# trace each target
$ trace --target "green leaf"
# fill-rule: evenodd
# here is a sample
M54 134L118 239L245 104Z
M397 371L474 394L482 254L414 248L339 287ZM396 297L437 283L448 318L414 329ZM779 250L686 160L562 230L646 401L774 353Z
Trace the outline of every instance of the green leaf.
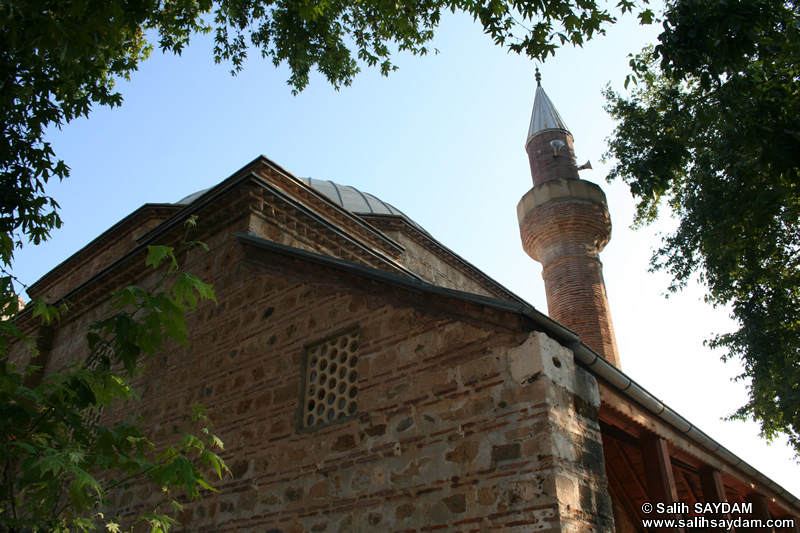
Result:
M638 13L637 17L638 17L641 25L648 25L652 24L654 19L654 15L653 11L649 9L645 9Z
M162 246L148 246L148 252L146 262L146 266L151 266L156 270L164 259L169 259L171 268L177 268L177 262L174 255L174 250L172 247Z

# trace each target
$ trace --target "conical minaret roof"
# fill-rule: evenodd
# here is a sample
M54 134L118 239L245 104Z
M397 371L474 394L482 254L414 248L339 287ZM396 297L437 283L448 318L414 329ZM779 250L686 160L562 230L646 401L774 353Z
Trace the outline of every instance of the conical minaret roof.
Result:
M541 85L541 76L537 68L536 73L537 87L526 144L534 137L544 132L551 131L561 131L572 136L566 124L545 92Z

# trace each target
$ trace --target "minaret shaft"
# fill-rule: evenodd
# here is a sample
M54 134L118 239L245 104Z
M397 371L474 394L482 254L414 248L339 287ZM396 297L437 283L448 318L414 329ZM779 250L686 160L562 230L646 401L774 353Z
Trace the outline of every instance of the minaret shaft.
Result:
M534 186L538 185L548 180L555 179L575 180L579 179L572 135L561 131L546 131L529 140L526 147ZM560 141L565 144L559 151L558 157L554 157L554 148L550 143L554 141Z
M581 340L614 365L620 366L599 254L608 242L611 234L611 224L605 196L601 188L593 183L579 179L571 134L542 89L538 86L526 148L528 152L534 186L520 201L517 208L523 247L531 257L542 264L549 315L580 335Z

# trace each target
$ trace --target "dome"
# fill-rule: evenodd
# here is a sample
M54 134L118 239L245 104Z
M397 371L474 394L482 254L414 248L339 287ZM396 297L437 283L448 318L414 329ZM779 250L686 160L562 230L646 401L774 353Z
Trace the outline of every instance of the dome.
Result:
M353 187L339 184L331 181L311 178L296 178L313 188L341 207L357 215L365 214L388 215L401 216L423 232L423 228L395 207L368 193L363 192ZM208 188L192 193L175 203L178 205L188 205L207 192Z
M384 214L402 216L407 217L402 212L391 205L368 193L365 193L351 186L341 185L331 181L311 178L297 178L312 187L340 206L355 214Z
M206 188L191 194L174 203L177 205L187 205L192 203L211 188Z
M426 232L423 228L400 210L369 193L363 192L353 187L339 184L328 180L321 180L313 178L297 178L324 195L329 199L350 212L359 215L390 215L402 217L420 231Z

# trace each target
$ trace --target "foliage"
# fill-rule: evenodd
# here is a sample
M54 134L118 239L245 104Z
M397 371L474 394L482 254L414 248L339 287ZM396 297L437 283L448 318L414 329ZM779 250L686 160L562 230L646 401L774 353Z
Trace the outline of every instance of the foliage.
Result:
M680 289L697 273L707 288L707 301L715 305L730 304L739 331L714 337L709 345L726 349L724 359L741 358L750 399L732 418L752 418L760 422L763 436L770 440L783 433L800 455L800 16L795 1L747 0L678 0L668 6L658 45L631 59L632 73L628 80L640 84L628 98L607 89L608 111L619 123L611 139L608 155L618 160L608 179L623 178L638 201L637 225L654 221L664 201L679 220L678 230L666 237L652 258L652 268L670 271L674 279L671 290Z
M37 366L18 364L19 352L11 358L8 345L3 345L0 360L0 402L4 406L0 414L0 531L87 531L101 525L110 531L121 531L118 518L104 515L116 490L150 484L154 491L166 494L159 507L141 515L137 520L149 523L151 532L166 532L175 521L166 513L182 509L179 501L201 497L201 489L212 490L205 473L210 470L220 477L228 469L213 450L223 445L209 430L209 422L200 406L194 406L188 427L155 442L146 434L141 420L125 415L125 403L138 399L131 380L142 373L148 360L170 341L187 345L184 317L200 300L215 299L211 287L178 268L175 250L167 246L150 247L146 263L163 273L154 291L128 286L114 293L111 304L112 314L90 327L83 359L68 362L61 370L45 372ZM30 312L47 323L59 319L66 308L56 309L37 300ZM13 322L2 322L4 333L24 338Z
M3 141L0 145L0 257L5 265L10 262L17 231L35 243L47 238L50 230L60 226L56 201L44 194L44 184L53 177L62 179L68 176L68 166L56 158L51 146L43 140L46 127L59 127L77 117L88 115L93 103L114 106L121 104L122 97L113 90L115 77L126 78L151 51L143 32L152 27L161 31L163 45L178 52L185 45L189 32L202 29L198 17L207 6L190 0L152 5L148 2L63 1L15 0L0 2L0 123L3 129Z

